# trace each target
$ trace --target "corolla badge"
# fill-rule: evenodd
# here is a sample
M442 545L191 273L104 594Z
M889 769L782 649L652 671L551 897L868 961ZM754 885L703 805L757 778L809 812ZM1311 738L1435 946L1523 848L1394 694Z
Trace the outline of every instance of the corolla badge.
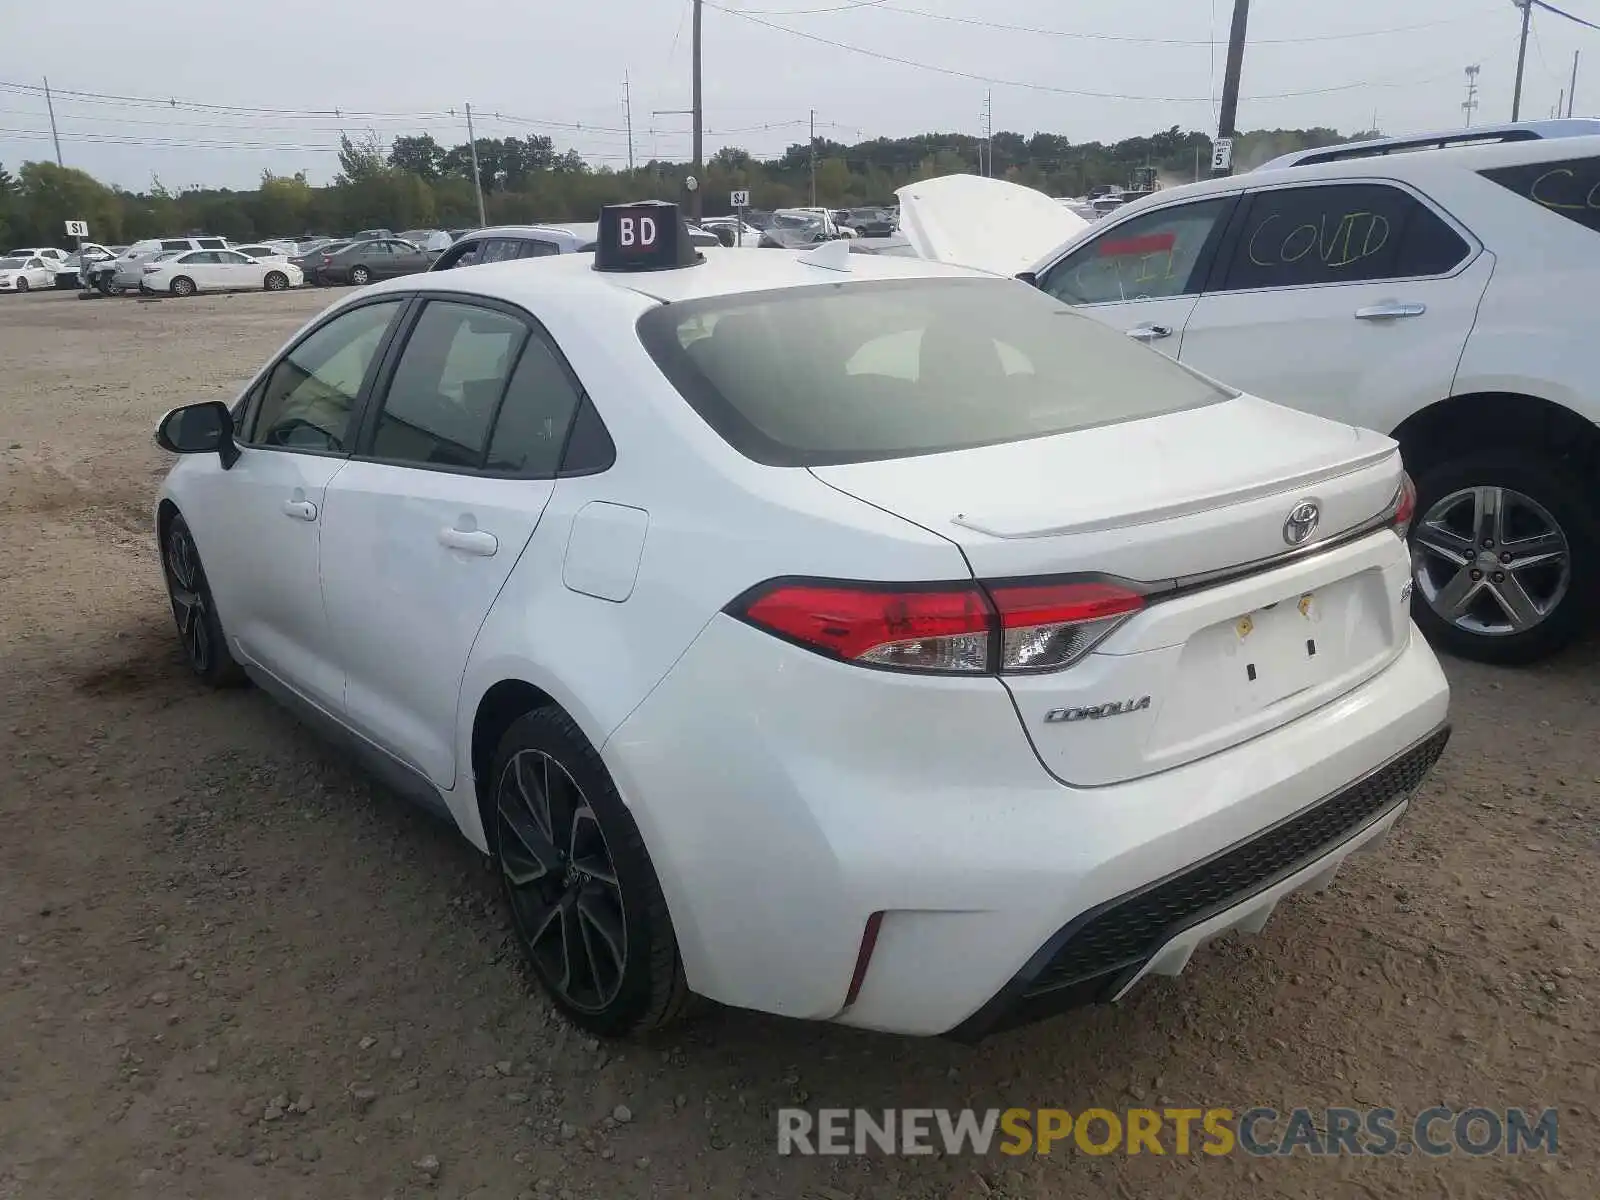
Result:
M1303 501L1293 508L1285 521L1283 528L1283 538L1288 545L1297 546L1306 542L1316 530L1320 520L1320 508L1315 501Z
M1045 723L1072 723L1088 720L1099 720L1110 717L1125 715L1150 709L1153 697L1147 695L1140 698L1081 707L1051 709L1045 714Z

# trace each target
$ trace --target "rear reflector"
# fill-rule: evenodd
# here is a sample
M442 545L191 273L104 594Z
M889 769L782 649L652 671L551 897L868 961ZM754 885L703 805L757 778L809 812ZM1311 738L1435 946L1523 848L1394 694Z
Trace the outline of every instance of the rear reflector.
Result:
M986 674L1058 670L1079 660L1146 602L1144 596L1131 588L1100 581L1010 581L985 585L977 583L882 585L850 582L777 580L752 590L727 608L730 614L796 644L831 657L879 668L945 674Z

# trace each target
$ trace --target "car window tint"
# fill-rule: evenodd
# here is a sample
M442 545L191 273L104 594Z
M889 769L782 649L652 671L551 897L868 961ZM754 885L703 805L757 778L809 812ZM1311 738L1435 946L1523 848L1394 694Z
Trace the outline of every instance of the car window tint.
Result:
M527 239L521 242L520 251L520 257L526 258L558 255L560 251L556 244L542 239Z
M556 473L570 424L582 396L555 353L542 339L532 339L520 357L504 397L491 441L487 464L490 470L546 476Z
M196 244L201 247L212 249L220 249L225 248L225 240L216 238L202 238L197 240Z
M341 451L347 448L354 404L387 327L403 302L398 300L358 307L340 314L307 336L277 364L268 377L251 440L260 445Z
M185 250L190 248L190 243L186 240L161 241L160 248L164 251L178 251Z
M236 264L245 263L250 261L246 255L232 251L223 251L221 252L215 252L215 258L217 262Z
M1043 277L1041 287L1050 294L1070 304L1115 303L1188 294L1198 290L1201 284L1195 269L1222 216L1232 204L1229 197L1218 198L1166 209L1120 223L1067 257Z
M1383 184L1339 184L1270 190L1252 196L1231 255L1223 287L1234 290L1383 280L1447 271L1467 255L1468 247L1441 219L1408 192Z
M521 321L499 312L466 304L434 301L427 305L406 343L391 380L373 439L372 456L383 460L474 469L482 463L487 435L528 330Z

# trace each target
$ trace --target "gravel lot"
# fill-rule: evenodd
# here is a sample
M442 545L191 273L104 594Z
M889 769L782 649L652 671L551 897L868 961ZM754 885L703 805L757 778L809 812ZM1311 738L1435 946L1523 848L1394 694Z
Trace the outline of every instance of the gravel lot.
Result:
M1600 828L1600 654L1591 643L1537 670L1510 673L1451 661L1456 738L1396 837L1321 894L1285 904L1262 935L1212 944L1182 978L1145 984L1126 1005L1068 1015L969 1049L718 1011L663 1042L598 1045L561 1023L527 986L484 864L455 834L360 777L258 693L209 694L190 679L176 651L148 522L163 459L148 434L169 405L233 392L328 295L304 292L141 303L45 295L0 298L0 1167L0 1198L201 1197L619 1197L698 1194L851 1200L873 1197L1595 1197L1600 1038L1594 895ZM1226 1106L1560 1107L1560 1155L1479 1160L1151 1157L807 1159L776 1156L773 1109L796 1102L817 1106Z

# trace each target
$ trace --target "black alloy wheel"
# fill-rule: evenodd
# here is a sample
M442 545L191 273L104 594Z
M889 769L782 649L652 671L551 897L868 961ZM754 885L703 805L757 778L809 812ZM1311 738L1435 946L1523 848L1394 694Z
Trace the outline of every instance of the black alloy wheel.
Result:
M172 611L186 659L194 673L215 687L234 686L244 681L244 674L229 652L193 535L181 515L174 515L168 524L162 558Z
M518 717L503 736L495 758L485 815L486 831L511 913L513 929L533 973L559 1009L583 1029L606 1037L666 1026L686 1012L691 1001L659 882L637 827L597 752L565 712L547 707Z

